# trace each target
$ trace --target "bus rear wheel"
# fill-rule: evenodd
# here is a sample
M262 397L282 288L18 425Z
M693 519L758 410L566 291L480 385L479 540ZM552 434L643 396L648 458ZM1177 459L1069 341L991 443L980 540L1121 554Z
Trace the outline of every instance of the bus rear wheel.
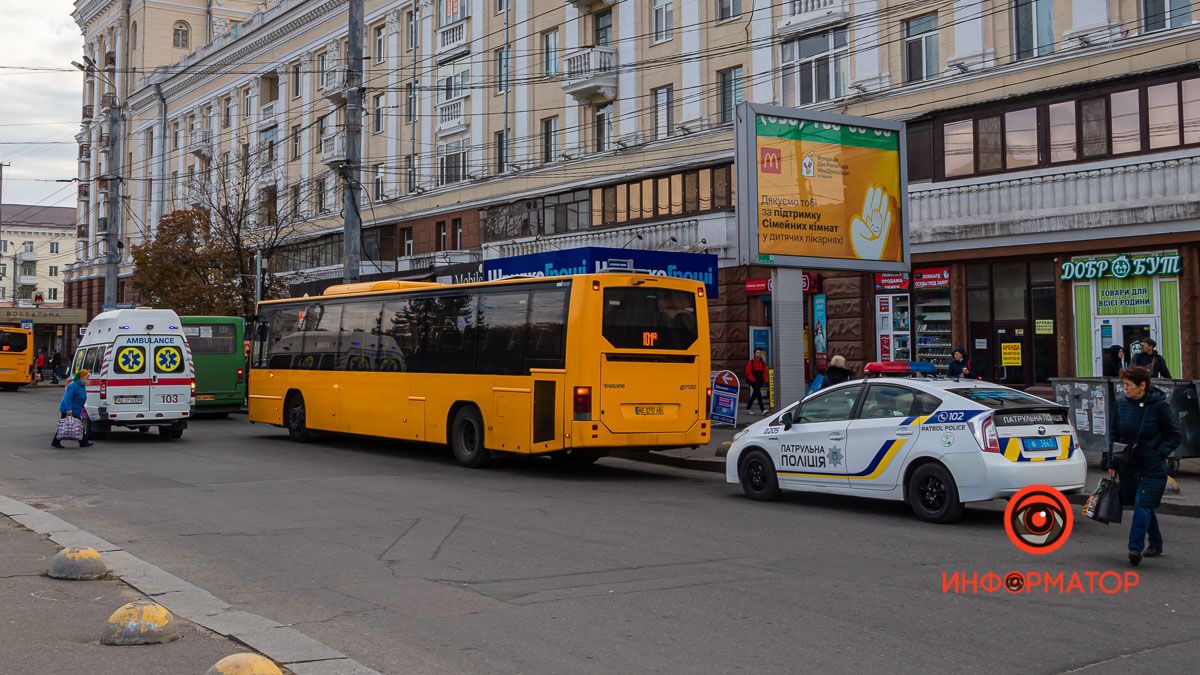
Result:
M484 428L481 413L474 407L469 405L461 408L455 413L451 426L450 437L450 444L455 460L462 466L469 468L482 468L490 462L491 456L484 443Z
M306 411L303 398L299 393L289 396L285 404L284 415L284 421L291 440L298 443L306 443L312 438L306 426Z

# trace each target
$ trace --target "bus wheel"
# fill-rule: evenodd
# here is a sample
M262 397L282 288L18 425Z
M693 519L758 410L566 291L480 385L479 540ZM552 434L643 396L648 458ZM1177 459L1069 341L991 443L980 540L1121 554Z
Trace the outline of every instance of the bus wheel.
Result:
M311 437L306 425L306 411L302 395L294 394L288 398L285 406L284 419L291 441L299 443L307 443Z
M491 459L490 452L485 448L484 439L484 429L482 417L475 407L469 405L461 408L456 412L451 426L450 443L455 459L460 465L469 468L480 468L486 465Z
M552 459L557 463L566 466L581 467L590 465L596 462L601 456L600 452L592 449L574 449L560 452L551 455Z

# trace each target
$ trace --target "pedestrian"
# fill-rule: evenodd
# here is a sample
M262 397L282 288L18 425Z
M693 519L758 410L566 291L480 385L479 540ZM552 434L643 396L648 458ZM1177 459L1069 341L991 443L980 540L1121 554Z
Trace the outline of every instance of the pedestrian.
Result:
M52 384L59 384L59 381L62 377L61 369L62 361L62 355L59 350L55 350L50 359L50 365L52 373Z
M1119 377L1121 371L1124 367L1124 349L1122 345L1114 344L1104 351L1103 366L1103 377Z
M845 367L846 364L845 357L841 355L835 355L830 359L830 363L826 373L829 385L836 385L848 381L854 377L854 371Z
M1131 365L1145 368L1149 370L1152 378L1170 379L1171 377L1164 358L1156 350L1157 342L1150 338L1145 338L1140 341L1140 352L1132 356Z
M952 359L948 367L948 373L951 378L960 379L972 377L972 369L964 348L960 347L955 347L952 353Z
M84 369L79 371L65 389L59 405L60 419L65 418L69 415L80 420L83 427L83 434L78 443L81 448L90 446L87 433L87 424L84 418L84 408L87 398L86 386L90 375L89 370ZM63 448L56 431L55 436L51 443L53 448Z
M46 367L46 356L44 350L38 349L35 361L35 365L37 377L36 380L39 382L43 380L45 365Z
M1180 444L1182 439L1177 415L1170 407L1162 390L1152 385L1150 372L1143 367L1132 366L1120 372L1124 397L1118 397L1116 411L1110 424L1110 445L1106 463L1110 477L1119 477L1119 488L1122 505L1134 507L1128 542L1128 558L1131 565L1137 566L1144 557L1156 557L1163 553L1163 538L1155 512L1160 505L1167 481L1167 459ZM1114 441L1125 444L1127 448L1124 461L1114 455Z
M761 348L756 348L752 357L746 365L747 384L752 388L752 393L747 405L747 412L750 412L755 400L757 400L762 414L766 413L767 407L763 400L762 387L767 384L767 366L765 358L765 351Z

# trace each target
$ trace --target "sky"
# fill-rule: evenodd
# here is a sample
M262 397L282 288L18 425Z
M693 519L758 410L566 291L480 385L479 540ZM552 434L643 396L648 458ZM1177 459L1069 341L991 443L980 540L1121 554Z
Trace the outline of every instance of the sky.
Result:
M4 169L3 199L4 203L17 203L74 207L76 190L74 184L54 183L58 180L76 177L78 148L74 138L80 127L82 74L70 67L71 60L80 60L82 53L82 35L70 16L74 4L72 0L0 0L0 162L13 164ZM66 68L70 71L30 72L20 66ZM30 141L36 144L18 145L12 143ZM55 140L61 144L45 144Z

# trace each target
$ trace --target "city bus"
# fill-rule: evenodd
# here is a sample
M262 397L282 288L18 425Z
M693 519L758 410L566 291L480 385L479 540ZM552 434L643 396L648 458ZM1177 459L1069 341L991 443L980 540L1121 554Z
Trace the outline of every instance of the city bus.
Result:
M261 303L253 335L248 407L250 421L285 427L293 441L307 442L315 430L449 445L456 462L471 468L485 466L494 453L546 454L569 463L588 464L612 449L647 450L708 444L711 435L705 406L710 384L710 345L705 287L699 282L635 273L604 273L546 278L518 278L459 285L396 281L369 282L330 287L322 296Z
M33 340L32 331L18 328L0 327L0 389L7 391L16 391L19 387L31 384L33 377Z
M245 323L241 317L213 316L181 316L180 321L193 356L196 382L195 408L198 413L224 413L240 411L244 407L247 393L247 370L244 329Z

